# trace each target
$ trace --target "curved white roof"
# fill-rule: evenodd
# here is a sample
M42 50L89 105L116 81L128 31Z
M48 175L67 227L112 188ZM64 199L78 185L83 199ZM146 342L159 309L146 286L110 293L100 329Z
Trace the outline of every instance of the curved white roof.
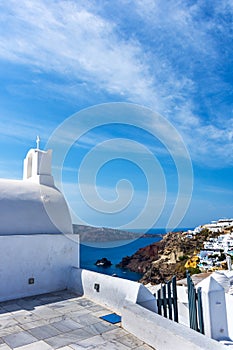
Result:
M58 189L30 181L20 180L16 180L0 179L0 235L19 234L60 233L72 233L72 223L68 207L64 198Z
M0 235L26 234L63 233L68 234L73 233L71 218L67 204L62 194L54 185L53 177L51 172L52 150L45 151L39 150L39 138L37 138L37 148L29 150L24 161L24 167L23 180L16 180L0 179Z

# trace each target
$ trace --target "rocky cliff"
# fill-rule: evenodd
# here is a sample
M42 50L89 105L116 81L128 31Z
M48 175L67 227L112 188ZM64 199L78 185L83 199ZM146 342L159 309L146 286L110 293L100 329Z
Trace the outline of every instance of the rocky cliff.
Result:
M152 284L156 284L170 280L175 273L178 279L185 278L185 272L186 270L184 266L187 260L194 255L196 251L200 250L203 246L203 242L209 237L209 230L203 230L202 232L192 238L188 238L186 232L171 232L166 234L161 241L155 243L143 248L139 249L136 253L131 256L124 257L117 267L126 268L135 272L143 273L143 278L139 281L145 284L150 282ZM192 272L198 272L197 270Z

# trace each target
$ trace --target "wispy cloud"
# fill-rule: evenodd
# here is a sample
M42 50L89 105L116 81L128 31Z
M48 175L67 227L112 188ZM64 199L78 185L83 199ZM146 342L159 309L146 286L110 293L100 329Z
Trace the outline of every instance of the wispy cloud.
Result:
M215 186L205 186L203 189L204 191L209 192L215 194L221 195L228 196L232 198L233 194L233 190L232 190L228 188L228 189Z
M193 116L193 121L190 125L190 120L187 121L180 125L180 131L190 151L192 159L200 164L200 165L215 168L229 166L233 164L233 117L222 121L222 125L207 124L200 119ZM183 115L185 120L185 114L181 113L181 117Z
M44 126L38 123L34 123L20 118L10 118L10 124L8 117L1 116L0 123L0 130L1 142L3 138L7 138L13 142L18 141L16 142L21 142L29 144L32 140L34 141L37 135L43 135L43 140L49 137L50 133L49 131L53 130L54 126L54 123L47 122L47 130L45 130Z
M7 159L6 161L0 161L0 178L13 179L22 179L23 175L22 171L23 169L23 163L19 161L11 160Z
M214 104L221 101L220 90L230 91L227 80L222 72L228 70L223 65L223 57L227 57L230 63L230 32L227 25L227 14L233 12L230 0L213 1L211 7L211 16L209 16L203 3L171 0L167 1L138 0L133 3L123 0L112 5L121 14L116 18L112 17L106 3L101 7L90 1L53 1L37 0L32 2L28 0L10 0L0 5L1 16L0 49L0 59L17 64L26 65L43 80L43 73L53 74L61 78L61 85L53 81L42 86L53 91L61 96L76 96L84 94L107 94L113 98L146 105L161 113L171 120L181 133L190 150L193 160L210 166L214 163L217 167L232 163L232 127L229 121L233 114L226 100L224 108L215 111ZM28 136L29 127L21 125L20 135ZM219 48L220 39L224 46L224 51ZM9 133L14 136L14 130L10 129ZM124 31L126 21L129 29ZM15 134L19 134L19 127Z
M1 57L16 63L29 64L44 71L56 72L69 78L81 79L90 83L96 88L103 88L112 94L119 94L127 97L132 94L137 98L150 95L152 80L148 72L147 66L143 61L144 54L137 40L124 41L117 34L115 24L87 10L81 5L70 1L51 2L49 6L47 2L42 0L31 3L25 0L19 3L13 0L8 3L8 9L2 6L2 19L7 26L1 36L0 53Z
M153 209L151 204L147 203L147 199L148 191L141 190L132 188L128 186L118 192L117 188L113 188L108 186L97 186L96 184L84 183L80 183L84 197L80 195L78 184L72 183L64 183L63 190L65 194L71 210L74 223L85 223L91 225L101 225L101 222L105 222L105 225L112 227L119 227L127 224L134 219L147 207L147 213L140 222L141 227L147 227L147 223L150 222L156 221L156 216L159 216L161 206L163 209L164 194L159 192L154 192L150 193L150 203L153 203ZM97 191L98 195L92 195Z

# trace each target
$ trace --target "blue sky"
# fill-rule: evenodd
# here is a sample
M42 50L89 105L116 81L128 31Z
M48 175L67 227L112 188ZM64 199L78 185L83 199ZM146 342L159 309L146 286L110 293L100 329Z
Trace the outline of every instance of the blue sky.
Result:
M55 130L71 115L96 105L120 102L145 107L161 116L170 123L181 137L190 155L193 171L193 189L189 208L180 215L179 227L192 227L220 217L232 217L233 179L233 154L232 150L233 128L233 72L233 30L232 26L233 6L231 0L183 1L141 0L97 1L9 0L0 3L0 158L0 177L22 178L22 161L29 148L35 146L36 135L40 135L42 148L46 146ZM179 173L173 158L165 144L173 139L174 133L167 133L165 143L152 135L158 133L153 115L146 117L142 128L138 128L138 114L135 118L135 125L128 126L128 114L120 124L116 113L115 123L99 126L81 136L69 150L63 165L63 189L73 211L77 213L76 222L102 226L123 226L140 213L147 198L149 173L155 172L155 188L150 189L156 208L166 197L161 213L157 207L154 222L155 227L166 227L179 194ZM110 152L112 158L96 174L96 185L87 175L93 172L91 161L83 176L78 177L79 170L85 156L94 148L94 158L99 160L102 154L98 152L98 145L105 145L105 157ZM141 159L145 158L144 148L137 148L138 142L153 154L163 172L166 184L166 191L158 181L157 170L152 168L145 175L138 165ZM84 190L93 199L95 187L109 209L102 213L100 208L90 208L82 197L77 184L79 180ZM129 180L120 183L120 196L125 206L113 213L118 197L116 183L122 179ZM134 165L132 155L138 149L138 156ZM151 124L151 134L143 128L147 124ZM154 212L151 206L147 214L153 218ZM147 222L141 221L141 228L147 228ZM189 191L182 194L184 199L190 195ZM188 181L189 172L183 180ZM74 132L79 133L78 124ZM103 143L112 139L113 143Z

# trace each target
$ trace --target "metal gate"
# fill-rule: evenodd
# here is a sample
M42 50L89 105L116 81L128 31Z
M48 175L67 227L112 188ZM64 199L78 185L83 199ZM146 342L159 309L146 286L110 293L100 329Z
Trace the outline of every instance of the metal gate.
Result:
M162 285L161 289L157 291L157 296L155 295L157 300L158 314L175 321L176 322L178 322L178 311L177 296L176 281L176 277L175 275L172 279L163 285Z
M189 315L190 327L191 328L203 334L204 334L203 310L202 307L201 288L199 287L196 291L194 284L188 271L186 271L188 291Z

